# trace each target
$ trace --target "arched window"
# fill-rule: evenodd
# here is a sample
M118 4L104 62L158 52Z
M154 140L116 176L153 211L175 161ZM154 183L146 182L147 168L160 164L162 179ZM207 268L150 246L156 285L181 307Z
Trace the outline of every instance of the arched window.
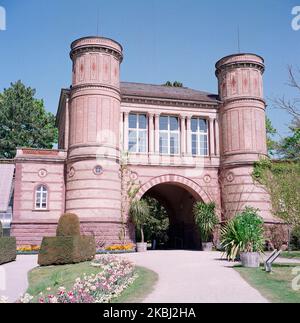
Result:
M42 185L41 185L37 187L35 194L35 208L39 210L46 210L48 205L48 190L46 186Z

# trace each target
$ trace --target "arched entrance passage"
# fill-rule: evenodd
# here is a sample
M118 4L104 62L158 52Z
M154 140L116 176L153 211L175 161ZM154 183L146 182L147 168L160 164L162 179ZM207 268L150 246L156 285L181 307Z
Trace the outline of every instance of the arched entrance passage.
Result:
M210 199L197 183L184 177L173 175L168 175L155 178L143 185L137 195L138 199L149 197L153 198L160 202L166 210L168 214L170 223L169 232L169 238L168 247L176 249L193 249L197 250L201 248L201 241L197 227L196 227L193 215L193 206L195 202L202 201L207 204L210 200Z

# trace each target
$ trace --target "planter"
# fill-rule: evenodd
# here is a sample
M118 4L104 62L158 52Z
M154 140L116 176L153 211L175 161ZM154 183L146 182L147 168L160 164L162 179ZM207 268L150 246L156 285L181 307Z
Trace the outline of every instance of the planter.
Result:
M213 243L211 242L203 242L202 245L202 251L209 252L211 252L213 248Z
M254 252L252 253L249 252L245 253L241 253L240 255L240 259L243 267L250 268L259 268L260 266L260 255L258 252Z
M136 244L137 246L137 252L147 252L147 243L138 243Z

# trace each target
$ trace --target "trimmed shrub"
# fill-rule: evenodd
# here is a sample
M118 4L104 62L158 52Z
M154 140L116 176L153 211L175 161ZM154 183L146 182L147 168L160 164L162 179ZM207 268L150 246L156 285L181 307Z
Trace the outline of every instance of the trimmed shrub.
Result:
M74 214L63 214L60 219L56 230L57 236L55 237L44 237L41 246L38 259L38 264L41 266L73 264L91 260L95 257L96 251L96 244L94 236L80 236L80 222L78 216Z
M16 260L16 238L14 237L1 237L0 240L0 265L6 263L11 262Z
M76 236L62 237L45 237L42 242L41 248L38 259L38 264L41 266L58 265L73 264L92 260L96 253L96 246L94 237L90 236L80 236Z
M78 216L75 214L71 214L66 213L61 216L59 220L56 232L56 236L59 237L59 236L63 237L70 236L79 236L80 234L80 222Z
M0 220L0 238L3 237L3 232L2 223Z

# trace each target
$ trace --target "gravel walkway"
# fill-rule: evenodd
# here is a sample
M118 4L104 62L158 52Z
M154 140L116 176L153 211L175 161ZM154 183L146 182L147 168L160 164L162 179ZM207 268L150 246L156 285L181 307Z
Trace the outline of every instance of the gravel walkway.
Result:
M27 275L30 270L37 266L37 256L27 255L18 255L16 261L6 264L0 266L0 296L4 296L8 298L8 301L12 303L17 301L22 294L26 291L28 286L28 282Z
M243 303L266 303L267 301L260 293L253 288L245 281L241 277L236 271L232 269L233 264L220 259L221 254L217 252L177 251L153 251L147 253L131 254L126 256L136 263L137 265L146 267L158 273L159 279L154 290L144 301L146 303Z

